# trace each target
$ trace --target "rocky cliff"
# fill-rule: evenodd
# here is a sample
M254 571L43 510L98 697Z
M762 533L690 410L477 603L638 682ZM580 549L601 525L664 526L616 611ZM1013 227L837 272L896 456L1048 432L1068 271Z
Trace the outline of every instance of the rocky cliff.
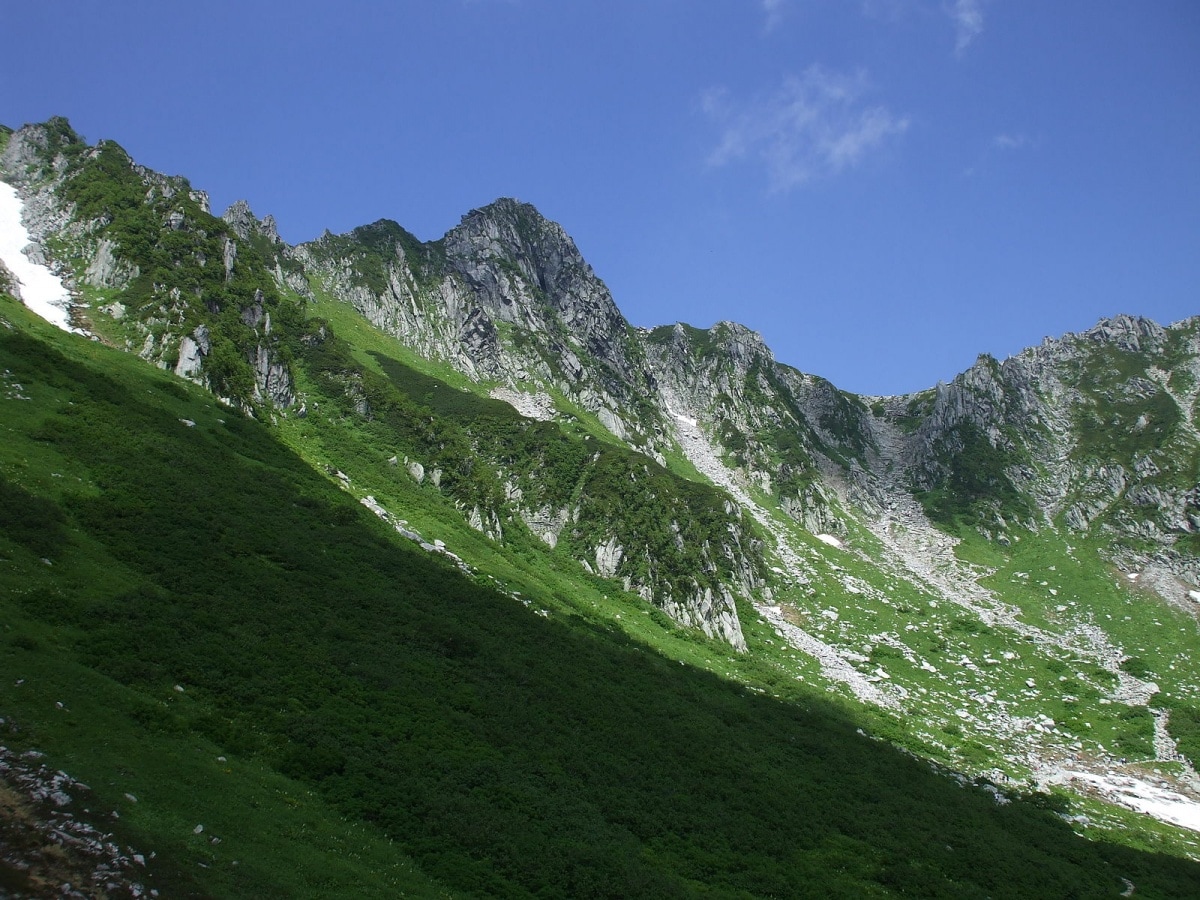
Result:
M1066 528L1069 532L1094 534L1110 544L1112 557L1133 568L1160 567L1195 585L1200 575L1196 559L1200 473L1200 441L1197 434L1197 396L1200 383L1200 318L1193 317L1166 327L1142 318L1118 316L1079 334L1048 340L1000 363L986 356L952 382L889 407L891 424L905 423L910 433L898 449L912 472L912 483L935 518L948 523L962 517L1001 540L1011 525ZM1179 597L1183 584L1164 588Z
M559 225L547 221L530 205L504 198L472 212L440 240L425 245L395 223L384 220L340 236L328 235L296 248L295 254L333 297L350 304L377 326L426 356L445 360L473 379L524 389L532 386L555 393L596 417L616 436L653 453L663 442L663 422L659 410L645 400L649 383L642 348L606 288Z
M446 363L533 419L569 421L576 413L593 416L615 441L658 464L620 462L640 492L625 498L661 520L649 532L598 494L613 487L612 471L598 478L599 456L580 464L569 489L544 483L530 467L491 456L495 482L455 496L465 517L499 541L511 515L553 551L562 542L582 565L652 599L679 620L740 644L735 598L761 597L769 554L793 554L780 534L764 544L743 517L745 509L777 509L813 535L846 536L854 522L877 531L883 510L902 508L952 531L969 527L1003 543L1022 529L1058 528L1094 536L1113 560L1162 572L1163 591L1178 599L1200 581L1197 400L1200 389L1200 324L1195 318L1168 327L1124 315L1000 361L985 357L949 383L905 397L862 398L777 362L759 334L727 321L705 330L679 324L644 331L632 328L564 229L524 203L505 198L469 213L441 239L424 242L388 219L293 247L281 240L272 217L259 220L243 201L214 218L205 195L183 180L140 167L111 141L89 146L60 118L11 133L0 156L0 176L18 188L36 244L34 255L53 264L76 292L78 324L250 410L273 414L298 406L296 360L320 355L325 387L344 392L354 415L377 419L380 401L368 373L325 349L329 330L308 321L306 303L317 295L346 304L421 357ZM662 504L668 462L678 483L681 458L737 500L702 534L688 531L696 506ZM442 472L441 442L413 445L409 471ZM467 429L466 445L481 453L481 432ZM687 558L705 577L679 570Z
M16 188L24 204L24 221L35 242L31 260L51 264L80 300L74 315L86 329L92 324L86 301L94 301L112 327L108 336L152 362L205 385L238 405L290 406L294 398L292 375L280 337L272 329L272 312L286 315L268 262L249 238L210 214L208 197L180 177L165 176L134 163L120 146L108 140L90 147L60 118L41 125L26 126L11 134L0 157L0 178ZM269 235L258 231L253 237L269 242Z

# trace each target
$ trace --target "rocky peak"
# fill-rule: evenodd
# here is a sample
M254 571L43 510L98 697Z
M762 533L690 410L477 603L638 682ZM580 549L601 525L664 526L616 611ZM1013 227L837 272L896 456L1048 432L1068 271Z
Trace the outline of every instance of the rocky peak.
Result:
M6 181L18 186L42 177L66 149L83 147L83 141L64 117L53 117L45 123L28 124L13 132L0 158L0 170Z
M223 213L222 218L230 227L237 237L243 240L250 240L252 236L262 236L266 238L273 244L282 243L277 231L274 218L269 215L260 221L254 215L248 203L244 200L238 199Z
M761 334L735 322L729 321L719 321L708 332L712 339L721 345L732 359L742 365L748 365L753 361L774 362L773 354L766 344Z
M737 390L753 367L775 367L776 363L773 355L760 334L736 322L722 321L705 330L682 323L661 327L643 333L643 339L650 348L660 376L672 380L681 378L687 381L719 379L721 391Z
M1136 317L1122 314L1112 318L1102 319L1092 328L1080 336L1095 343L1113 343L1120 349L1137 352L1143 349L1151 349L1159 345L1166 334L1166 329L1152 320L1142 317Z
M518 274L539 300L571 320L581 313L601 316L611 321L623 320L612 298L561 226L545 218L532 205L507 198L503 198L464 216L460 224L444 237L446 253L453 267L471 282L489 293L493 292L504 274Z
M565 261L586 266L574 243L561 226L547 219L533 205L510 198L500 198L492 203L464 214L459 224L445 236L448 253L462 259L486 259L507 258L529 267L529 274L540 271L553 276Z

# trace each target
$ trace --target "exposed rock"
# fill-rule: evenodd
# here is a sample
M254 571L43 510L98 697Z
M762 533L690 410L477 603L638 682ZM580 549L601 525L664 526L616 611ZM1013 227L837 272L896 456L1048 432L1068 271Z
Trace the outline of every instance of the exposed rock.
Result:
M211 342L209 330L206 326L200 325L189 335L184 336L180 343L178 361L174 369L176 375L193 380L200 375L203 365L203 360L211 351Z
M553 421L556 416L553 398L544 392L528 393L521 392L502 387L494 387L489 394L492 398L502 400L513 406L522 416L543 421Z
M237 246L235 241L226 239L223 252L223 261L226 281L231 280L233 271L237 256Z
M20 285L19 281L7 267L2 259L0 259L0 290L21 301Z
M496 380L521 391L536 386L558 389L625 437L633 433L624 413L639 408L638 397L650 379L642 361L643 353L608 292L559 225L545 220L533 207L511 200L501 200L469 214L442 239L437 256L393 223L379 222L338 238L330 235L296 249L297 258L324 280L332 293L355 307L373 323L428 356L446 360L472 378ZM386 278L366 284L335 248L345 247L347 239L390 250L379 262ZM647 407L648 420L634 425L640 435L653 436L661 426L657 412ZM500 340L501 324L521 340Z
M138 267L118 259L114 253L116 244L104 237L98 243L95 255L85 271L83 277L84 282L96 287L121 289L127 286L139 273Z
M607 541L600 543L595 550L595 569L601 575L607 577L614 577L617 573L625 550L619 543L616 537L610 537Z
M570 520L570 511L565 507L554 511L547 506L535 511L521 510L521 516L529 530L551 548L556 547L562 530ZM594 571L589 563L585 560L589 572ZM615 574L617 565L613 565L611 574ZM513 497L510 493L510 499L520 500L519 496Z
M238 238L244 241L248 241L255 236L263 236L273 244L281 244L274 217L269 215L260 221L256 218L247 202L239 198L223 213L222 218Z
M294 386L289 368L274 356L272 351L260 344L256 347L251 361L255 375L254 400L259 401L269 401L278 407L290 407L295 401Z

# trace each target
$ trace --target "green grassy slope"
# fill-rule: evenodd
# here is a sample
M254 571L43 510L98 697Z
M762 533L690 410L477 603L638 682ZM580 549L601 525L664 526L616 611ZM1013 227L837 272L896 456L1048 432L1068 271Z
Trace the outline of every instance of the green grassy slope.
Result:
M22 685L1 700L17 746L36 746L94 788L94 809L119 809L127 840L158 854L148 882L181 896L384 896L453 893L511 896L1117 896L1128 877L1142 896L1189 896L1200 890L1200 869L1185 861L1078 839L1044 802L1003 804L932 772L926 764L858 734L854 720L817 698L794 692L782 702L677 661L573 606L595 588L583 587L545 618L400 538L262 426L130 357L40 325L12 300L2 299L0 330L0 473L6 503L0 542L0 676ZM551 576L510 563L509 586L537 596Z

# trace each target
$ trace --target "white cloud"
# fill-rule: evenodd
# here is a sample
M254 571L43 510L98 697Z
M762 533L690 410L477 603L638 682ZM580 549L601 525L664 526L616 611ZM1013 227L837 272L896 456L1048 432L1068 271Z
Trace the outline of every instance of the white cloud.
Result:
M955 0L946 10L954 25L956 34L955 49L956 54L961 56L978 35L982 33L984 25L983 7L983 0Z
M895 116L883 106L868 106L860 100L867 87L864 74L844 75L813 65L800 77L788 77L775 93L740 105L723 89L708 91L702 98L702 110L721 127L720 141L708 158L709 165L718 167L748 158L764 164L772 191L784 192L819 178L830 177L859 164L867 154L883 145L888 138L904 133L909 124L907 118Z
M994 149L1005 151L1022 149L1031 145L1032 143L1031 139L1025 134L1014 134L1002 133L995 136L992 140L992 145Z
M782 22L784 15L784 9L786 0L762 0L762 8L765 15L764 32L770 32Z

